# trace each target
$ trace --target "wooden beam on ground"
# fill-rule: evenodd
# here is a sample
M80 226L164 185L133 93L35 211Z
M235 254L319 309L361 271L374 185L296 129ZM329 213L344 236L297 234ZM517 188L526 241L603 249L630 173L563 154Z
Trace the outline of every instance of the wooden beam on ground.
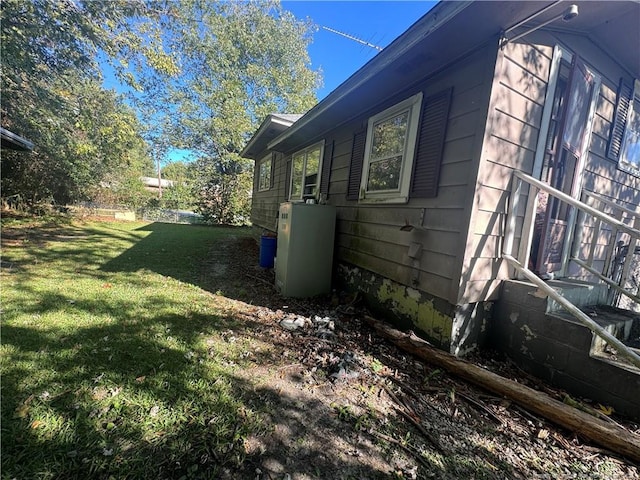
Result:
M401 332L382 322L370 317L365 317L365 321L381 335L389 339L396 345L419 358L444 369L461 378L502 396L525 408L614 452L629 458L636 462L640 462L640 436L632 433L612 423L606 422L554 399L544 393L500 376L474 364L467 362L434 347L414 334Z

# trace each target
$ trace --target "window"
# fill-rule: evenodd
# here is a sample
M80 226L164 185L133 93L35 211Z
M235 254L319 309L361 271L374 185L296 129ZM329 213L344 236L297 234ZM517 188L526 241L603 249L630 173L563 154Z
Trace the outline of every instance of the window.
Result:
M433 198L437 196L440 170L444 149L449 112L453 89L447 88L423 99L421 93L408 99L372 118L368 121L369 128L354 132L346 195L347 200L357 200L363 202L371 202L406 203L408 198ZM365 173L365 158L369 159ZM384 178L386 174L391 178Z
M291 174L290 201L300 201L312 198L317 198L318 192L321 162L324 146L324 142L320 142L294 154L292 158Z
M265 191L270 189L272 184L271 180L272 178L272 164L273 162L271 153L265 157L259 162L258 185L258 191Z
M634 93L629 104L629 109L627 115L627 121L620 152L619 163L620 168L636 175L640 176L640 81L636 80L635 83Z
M408 199L422 98L421 92L369 119L367 131L359 197L360 201L406 203Z

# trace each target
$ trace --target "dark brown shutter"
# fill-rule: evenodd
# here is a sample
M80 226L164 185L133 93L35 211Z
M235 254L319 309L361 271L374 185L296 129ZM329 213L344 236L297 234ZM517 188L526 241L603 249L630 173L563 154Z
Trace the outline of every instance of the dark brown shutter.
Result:
M633 93L633 88L621 79L618 90L613 124L612 124L607 151L607 157L613 160L618 160L623 140L630 106Z
M291 156L287 162L286 161L285 178L285 190L284 188L285 194L285 201L288 201L289 199L290 192L291 174L292 161Z
M274 186L275 167L276 159L277 161L277 156L276 154L272 152L271 157L271 162L270 183L270 188L273 188Z
M254 169L253 188L253 192L255 193L259 192L259 181L260 161L258 160L254 160Z
M366 130L364 130L354 134L353 141L349 174L348 182L347 197L348 200L358 200L359 196L359 191L361 183L362 169L365 151L366 135Z
M323 157L321 177L320 184L320 194L328 197L330 178L333 155L335 141L332 141L329 145L325 145L324 153Z
M428 198L437 196L439 176L452 92L452 87L437 94L426 98L423 103L417 139L416 153L414 162L410 197L415 198Z

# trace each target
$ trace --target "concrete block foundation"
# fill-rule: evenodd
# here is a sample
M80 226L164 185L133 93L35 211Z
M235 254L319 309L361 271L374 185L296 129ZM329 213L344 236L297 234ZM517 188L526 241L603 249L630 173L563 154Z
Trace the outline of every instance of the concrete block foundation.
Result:
M630 365L622 366L600 354L602 342L589 329L578 322L570 315L561 311L556 303L540 293L534 285L523 282L509 281L504 284L500 300L496 303L491 322L489 339L492 347L507 354L513 361L526 371L558 387L565 389L572 395L587 398L608 406L613 406L616 412L640 421L640 371ZM590 287L579 283L574 293L569 284L563 284L564 295L612 332L623 334L631 330L631 323L640 320L632 315L613 309L607 310L597 306L589 307L588 303L602 301L603 296L599 286Z

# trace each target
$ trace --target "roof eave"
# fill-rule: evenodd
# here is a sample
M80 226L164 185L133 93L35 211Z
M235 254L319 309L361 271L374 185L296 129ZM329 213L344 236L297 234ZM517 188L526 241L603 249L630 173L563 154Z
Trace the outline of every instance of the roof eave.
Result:
M240 153L241 157L255 159L255 152L252 152L252 149L261 138L271 125L275 124L287 128L294 124L295 121L283 118L275 114L269 114L263 121L260 126Z
M0 135L1 139L2 147L7 148L14 150L21 151L32 151L35 145L30 141L0 126Z
M473 3L472 1L456 1L454 2L440 2L411 27L371 60L339 86L308 112L291 128L284 132L269 143L267 148L277 150L277 146L338 103L346 96L351 93L399 58L416 44L421 41Z

